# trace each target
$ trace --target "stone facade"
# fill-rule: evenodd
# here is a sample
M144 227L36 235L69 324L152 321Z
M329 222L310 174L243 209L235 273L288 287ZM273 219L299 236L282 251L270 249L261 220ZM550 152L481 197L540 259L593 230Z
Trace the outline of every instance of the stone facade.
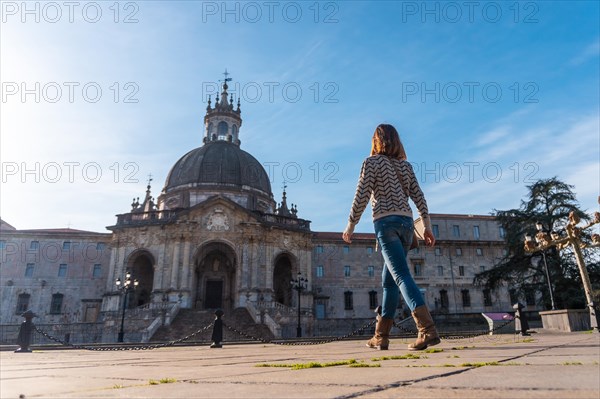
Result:
M101 322L110 333L103 340L114 340L121 310L128 303L128 314L138 319L139 336L148 338L159 324L174 317L179 308L202 310L247 308L257 322L266 323L276 336L295 322L299 299L303 323L309 332L315 320L346 320L372 318L373 310L381 301L382 256L376 249L374 234L357 233L351 245L342 241L340 232L311 232L310 221L299 218L295 205L288 206L285 189L280 204L275 203L267 174L255 158L240 149L239 130L242 124L239 102L235 111L225 83L213 109L208 103L203 145L185 154L173 167L157 200L152 197L150 180L142 202L134 199L129 212L118 215L109 235L68 229L40 230L17 230L3 221L0 246L1 266L0 273L1 324L18 324L21 312L29 308L39 315L38 324ZM455 313L511 310L511 301L505 288L489 293L472 285L474 274L492 267L503 254L504 238L495 220L488 216L433 214L432 222L438 241L436 247L416 249L407 255L414 275L433 313ZM114 282L123 278L128 271L139 284L126 300ZM309 280L305 290L295 290L291 281L299 275ZM399 314L406 315L408 310L399 302ZM157 309L163 312L162 319L156 316ZM135 329L136 323L129 323L129 329Z
M16 324L22 321L21 312L31 308L39 317L34 321L54 324L80 322L95 322L99 319L102 300L105 291L110 257L110 234L95 233L70 229L18 230L11 228L3 228L0 232L0 299L1 303L0 324Z

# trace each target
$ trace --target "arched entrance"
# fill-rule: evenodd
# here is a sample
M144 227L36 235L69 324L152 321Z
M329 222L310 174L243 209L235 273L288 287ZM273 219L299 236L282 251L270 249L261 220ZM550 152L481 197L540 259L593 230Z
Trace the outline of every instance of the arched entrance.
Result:
M127 268L131 273L133 278L138 280L139 284L136 290L131 293L128 302L128 307L132 308L143 305L151 301L151 294L153 289L154 271L153 265L155 264L154 258L151 253L145 250L138 250L131 254L127 263Z
M204 245L198 252L195 257L195 275L194 308L199 309L232 309L235 301L235 282L236 260L235 251L227 244L220 242L213 242Z
M281 254L276 259L273 271L273 282L274 300L286 306L292 306L292 289L291 285L292 275L292 260L289 254Z

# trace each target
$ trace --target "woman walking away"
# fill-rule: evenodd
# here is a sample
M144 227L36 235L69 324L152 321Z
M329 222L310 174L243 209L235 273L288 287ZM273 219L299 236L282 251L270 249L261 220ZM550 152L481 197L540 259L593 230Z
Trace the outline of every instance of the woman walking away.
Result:
M424 239L427 246L434 247L435 239L432 230L426 201L410 164L407 160L405 151L396 130L392 125L380 124L373 134L371 154L363 163L347 226L343 234L344 241L351 243L354 227L359 221L370 198L372 207L375 233L385 261L382 274L383 297L382 314L378 316L374 337L368 341L367 346L376 349L387 350L389 345L389 334L393 324L400 293L409 307L418 329L418 336L415 342L408 345L408 350L420 350L441 343L436 328L419 289L410 273L406 257L412 241L414 225L411 209L408 202L409 197L414 203L425 226Z

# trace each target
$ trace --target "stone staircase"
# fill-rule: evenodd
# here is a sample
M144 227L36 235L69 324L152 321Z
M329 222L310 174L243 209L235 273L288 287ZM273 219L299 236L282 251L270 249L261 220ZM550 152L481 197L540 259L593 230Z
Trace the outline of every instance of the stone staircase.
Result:
M181 309L175 319L170 326L161 326L151 338L149 342L167 342L174 341L189 335L210 324L211 328L197 335L184 342L206 342L211 340L212 330L212 324L215 319L214 311L203 310ZM269 329L264 325L255 323L251 316L245 308L237 308L221 317L225 324L252 336L262 338L268 340L274 338ZM250 340L223 327L223 343L235 341L243 341Z

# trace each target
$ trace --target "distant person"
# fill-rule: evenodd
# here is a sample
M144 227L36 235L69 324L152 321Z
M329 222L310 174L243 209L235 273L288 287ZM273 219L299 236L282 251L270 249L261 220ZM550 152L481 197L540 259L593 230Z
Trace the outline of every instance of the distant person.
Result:
M426 201L396 130L392 125L380 124L373 134L371 154L363 163L347 226L343 234L344 241L350 243L355 228L370 198L372 207L375 233L385 261L382 274L383 297L382 314L377 316L377 321L374 337L367 342L368 347L387 351L389 344L389 334L392 327L401 291L405 302L410 309L418 329L418 336L415 342L408 345L408 350L422 350L431 345L438 345L440 341L436 328L419 289L410 273L406 257L413 239L414 225L412 212L408 202L409 197L415 204L425 227L424 236L425 244L430 247L434 246L435 240L432 230Z

